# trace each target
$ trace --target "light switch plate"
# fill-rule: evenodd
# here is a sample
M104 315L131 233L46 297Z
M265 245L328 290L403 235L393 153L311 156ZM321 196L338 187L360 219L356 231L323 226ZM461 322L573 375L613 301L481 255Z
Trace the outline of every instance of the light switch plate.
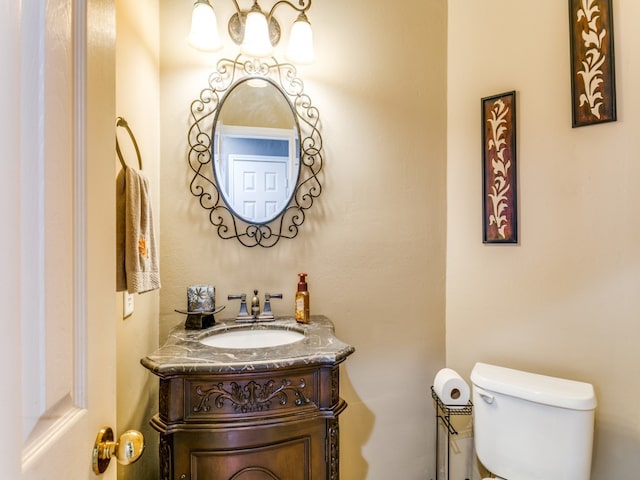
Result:
M130 293L126 292L124 292L123 297L123 318L126 318L132 315L134 310L134 295Z

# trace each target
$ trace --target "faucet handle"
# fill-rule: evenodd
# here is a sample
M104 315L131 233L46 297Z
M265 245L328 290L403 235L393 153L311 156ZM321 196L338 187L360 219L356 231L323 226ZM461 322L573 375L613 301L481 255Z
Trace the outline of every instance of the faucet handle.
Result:
M264 308L262 312L259 316L259 320L264 321L270 321L275 319L274 315L271 309L270 301L272 297L273 298L282 299L284 295L280 294L275 294L265 293L265 301Z
M245 321L254 319L247 311L246 299L246 294L238 294L228 295L228 300L235 300L239 299L241 300L239 312L236 318L237 321Z

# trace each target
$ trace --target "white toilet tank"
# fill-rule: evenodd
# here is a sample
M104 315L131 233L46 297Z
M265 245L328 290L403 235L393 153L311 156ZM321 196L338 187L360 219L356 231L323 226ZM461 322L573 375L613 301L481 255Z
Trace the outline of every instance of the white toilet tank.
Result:
M479 460L491 473L509 480L590 480L594 420L596 402L593 386L590 384L530 373L477 362L471 374L474 421L475 448Z

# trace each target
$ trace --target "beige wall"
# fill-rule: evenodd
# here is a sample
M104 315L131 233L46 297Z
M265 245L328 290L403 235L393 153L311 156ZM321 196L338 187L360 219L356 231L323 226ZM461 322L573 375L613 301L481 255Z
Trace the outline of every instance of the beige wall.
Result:
M159 84L159 9L157 0L145 0L133 2L126 0L117 0L116 5L117 38L116 47L116 114L126 119L136 138L141 152L144 173L149 179L156 232L159 236L160 210L160 112L158 100L160 95ZM146 293L134 295L135 308L132 316L123 320L122 311L123 293L116 294L117 356L117 426L116 431L118 435L129 429L139 429L145 436L147 450L138 462L126 467L118 465L118 479L158 479L158 434L149 425L149 420L157 411L158 380L140 365L140 359L158 347L158 321L159 291ZM129 165L137 167L135 151L125 130L118 128L118 137L123 154ZM120 164L114 154L114 169L120 171Z
M571 129L567 2L545 0L532 5L502 0L475 2L448 0L448 35L444 1L409 1L388 10L386 2L317 2L311 12L319 61L300 70L309 94L321 111L326 162L323 194L297 238L270 249L245 249L235 242L220 240L188 190L187 146L188 106L205 85L211 66L184 44L189 18L190 2L160 2L162 64L160 94L152 78L154 51L145 40L135 52L118 47L118 113L128 118L147 146L152 169L160 156L162 175L151 171L153 186L161 182L163 286L159 312L161 341L170 327L182 320L172 309L184 307L187 285L203 282L216 284L219 303L226 303L226 294L259 290L285 293L285 300L273 303L277 314L291 314L297 271L308 271L314 312L332 317L340 337L358 349L343 367L343 394L350 406L342 418L342 475L346 479L431 478L434 470L432 409L427 391L436 370L444 365L444 283L446 258L446 364L467 376L477 360L592 382L599 397L593 479L632 478L640 468L638 456L640 429L633 398L640 392L637 347L638 275L640 227L635 226L640 200L638 152L639 72L633 49L640 39L632 20L640 16L640 6L633 0L616 0L614 10L619 121L609 124ZM515 89L518 97L519 246L488 246L481 243L480 97ZM154 409L155 378L123 371L154 347L156 327L153 295L136 297L136 314L120 324L119 347L129 358L118 365L119 390L137 389L133 399L119 395L119 431L139 422L141 429ZM155 24L150 21L130 26L129 42L137 43L138 28ZM137 402L146 403L146 412L132 413ZM416 22L430 18L428 30ZM445 211L448 225L445 255Z
M218 303L227 305L231 316L239 305L226 300L227 294L258 290L284 293L285 298L273 304L276 314L292 314L298 271L308 272L312 312L325 314L334 321L338 337L356 346L356 352L343 367L342 393L350 406L341 418L341 470L344 479L431 478L434 472L433 410L428 390L436 370L444 365L445 165L445 61L446 8L443 0L411 0L389 9L388 3L359 0L347 2L314 2L310 17L314 30L318 62L300 70L307 91L320 110L326 162L322 179L324 191L295 240L284 240L271 249L241 247L235 240L220 240L189 188L186 139L189 122L189 106L205 85L211 68L185 44L191 10L190 2L161 2L162 60L161 83L162 227L161 232L163 285L160 310L160 337L182 319L173 309L185 307L187 285L208 282L216 286ZM216 2L217 12L231 7L231 2ZM224 32L223 17L219 12L219 29ZM429 17L429 29L420 22ZM233 56L235 48L222 53ZM286 30L292 19L282 22Z
M636 478L640 469L640 417L635 409L640 388L639 366L640 256L640 136L640 68L636 57L640 36L635 20L640 17L640 4L635 0L614 0L618 122L571 129L568 27L567 1L543 0L535 3L494 0L476 2L449 0L448 132L447 214L447 364L467 377L476 360L594 383L598 400L593 480ZM516 89L518 98L518 154L520 242L518 246L482 245L481 182L480 97Z

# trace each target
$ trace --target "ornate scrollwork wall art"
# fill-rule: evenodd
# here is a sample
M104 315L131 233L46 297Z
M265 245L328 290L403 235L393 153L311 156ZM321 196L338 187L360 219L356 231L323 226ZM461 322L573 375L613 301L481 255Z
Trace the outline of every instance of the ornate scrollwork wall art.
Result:
M275 59L247 59L240 55L234 59L222 59L218 62L216 70L209 76L208 85L191 104L192 123L188 132L189 151L188 160L193 174L190 184L190 191L199 201L200 206L206 210L210 221L221 239L236 239L243 245L249 247L273 247L280 239L296 237L308 211L322 192L320 173L323 166L322 143L319 127L319 112L305 92L302 80L297 76L295 67L287 63L280 63ZM242 214L238 208L231 203L229 193L222 188L214 166L214 148L215 130L221 108L229 94L242 82L256 79L264 80L281 94L288 102L297 132L295 161L296 172L292 176L293 181L290 195L271 217L255 220Z
M570 26L572 106L572 126L577 127L599 123L617 121L616 107L615 70L612 0L570 0Z
M482 154L483 176L483 243L518 243L517 230L516 153L516 95L513 91L482 99L482 134L483 150Z

